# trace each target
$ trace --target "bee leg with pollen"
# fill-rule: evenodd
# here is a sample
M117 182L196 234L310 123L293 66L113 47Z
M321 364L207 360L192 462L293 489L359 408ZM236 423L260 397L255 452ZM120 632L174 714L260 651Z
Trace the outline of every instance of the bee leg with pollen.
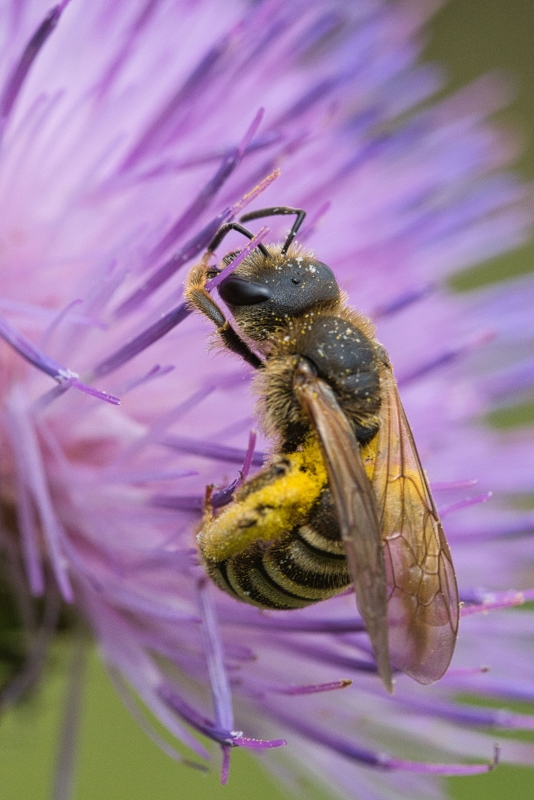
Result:
M265 608L281 609L300 608L324 598L307 583L297 584L279 568L279 554L286 551L287 563L298 557L294 546L303 550L304 544L296 542L299 530L308 524L315 508L327 486L327 474L316 437L312 436L300 450L277 458L245 483L236 494L233 503L211 518L203 521L197 539L207 571L219 587L240 600Z

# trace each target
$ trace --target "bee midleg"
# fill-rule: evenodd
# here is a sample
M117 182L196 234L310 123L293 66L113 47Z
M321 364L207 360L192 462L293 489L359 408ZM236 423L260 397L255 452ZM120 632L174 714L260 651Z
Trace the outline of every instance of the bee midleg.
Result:
M202 262L191 270L185 285L185 296L190 306L204 314L217 328L217 333L225 347L238 355L256 369L262 367L263 363L258 357L240 337L230 325L220 308L207 291L205 286L210 268Z
M208 572L218 586L238 599L265 608L287 609L303 607L332 596L344 590L350 583L334 507L327 485L326 473L316 439L311 437L301 451L289 454L258 474L243 486L235 504L199 533L199 542Z

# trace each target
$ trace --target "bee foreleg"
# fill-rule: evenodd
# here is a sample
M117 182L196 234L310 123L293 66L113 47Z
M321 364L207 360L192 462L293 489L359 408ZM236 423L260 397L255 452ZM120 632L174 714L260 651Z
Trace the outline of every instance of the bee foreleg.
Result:
M217 328L217 332L224 346L242 358L253 367L257 369L262 367L263 363L231 326L221 310L205 288L206 280L210 277L208 274L209 268L202 262L190 271L185 287L185 296L190 306L206 316Z
M208 319L216 325L217 329L222 328L227 322L226 318L221 310L205 288L206 281L208 280L207 269L202 263L192 269L188 277L185 287L184 293L189 305L194 309L205 315Z

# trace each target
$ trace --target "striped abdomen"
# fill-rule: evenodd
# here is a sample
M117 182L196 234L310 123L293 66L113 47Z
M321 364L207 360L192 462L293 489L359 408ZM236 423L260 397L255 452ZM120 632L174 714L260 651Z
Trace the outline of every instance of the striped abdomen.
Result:
M329 598L343 591L351 583L330 491L324 489L313 506L306 521L275 541L254 541L243 551L224 560L206 563L209 574L220 588L239 599L264 608L283 609L295 609Z

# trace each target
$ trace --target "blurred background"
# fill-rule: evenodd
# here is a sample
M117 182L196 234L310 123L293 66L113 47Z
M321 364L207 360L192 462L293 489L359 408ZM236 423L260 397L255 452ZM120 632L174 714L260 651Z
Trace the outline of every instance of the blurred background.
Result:
M288 796L261 767L262 760L268 764L269 750L257 761L241 750L234 751L229 783L223 788L218 782L216 753L212 772L204 774L176 764L148 739L125 710L110 684L95 652L91 650L85 677L85 689L81 711L82 726L74 800L179 800L186 797L190 800L287 800ZM514 131L524 149L516 167L526 180L534 179L534 60L531 53L534 36L534 6L530 0L450 0L436 15L430 27L426 59L441 62L449 72L448 90L456 88L490 70L502 70L508 74L516 94L510 106L498 115L499 123ZM0 800L48 800L52 787L62 710L67 689L65 675L72 653L61 642L54 650L43 690L16 710L5 715L0 724ZM491 800L511 797L526 798L534 796L534 770L501 766L494 772L486 775L448 780L451 796L460 800ZM502 258L496 259L460 277L456 282L457 289L466 290L475 285L532 270L534 263L534 243ZM534 408L523 409L521 422L534 421ZM523 705L519 710L534 712ZM499 731L495 741L504 736Z

